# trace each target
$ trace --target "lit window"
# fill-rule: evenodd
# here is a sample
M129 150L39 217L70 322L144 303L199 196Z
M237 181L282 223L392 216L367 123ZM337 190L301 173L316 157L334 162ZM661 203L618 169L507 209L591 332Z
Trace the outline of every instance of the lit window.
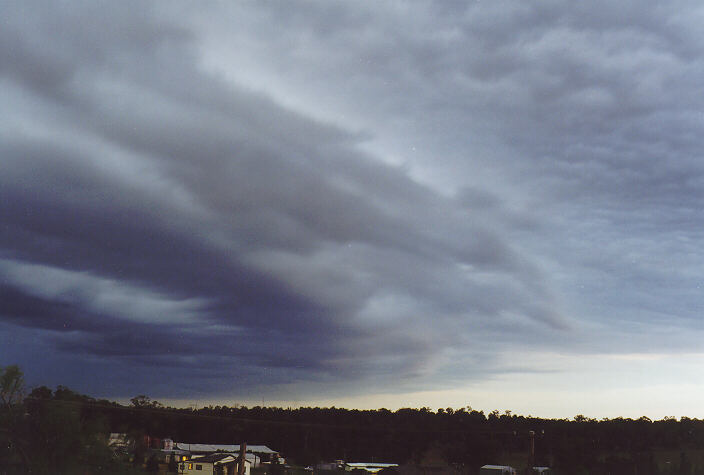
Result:
M188 464L188 469L191 470L193 469L193 464L191 463Z

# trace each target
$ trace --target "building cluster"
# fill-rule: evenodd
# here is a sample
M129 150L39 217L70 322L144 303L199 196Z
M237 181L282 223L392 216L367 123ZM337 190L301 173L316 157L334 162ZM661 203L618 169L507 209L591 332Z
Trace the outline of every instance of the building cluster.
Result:
M348 462L341 460L317 464L313 467L295 468L289 467L279 452L264 445L211 444L176 442L170 439L161 439L145 436L141 446L146 448L145 465L160 474L202 475L341 475L346 473L350 475L463 475L463 471L444 463L428 461L418 464L399 465L394 463L378 462ZM110 434L109 444L114 450L126 453L134 450L134 445L125 434ZM513 467L505 465L485 465L480 468L479 475L518 475L518 471ZM533 467L531 475L552 475L549 467Z
M146 448L145 458L145 465L152 465L159 474L176 473L183 475L252 475L253 469L260 469L261 473L272 473L266 468L273 464L283 465L286 461L277 452L264 445L245 445L242 453L240 445L234 444L211 444L176 442L170 439L161 439L145 436L141 445ZM134 452L134 446L126 435L112 433L109 438L109 444L115 451Z
M251 475L251 469L265 466L274 463L284 464L285 460L281 458L277 452L264 445L256 445L246 446L243 460L241 460L241 449L239 445L227 445L184 443L177 442L169 452L164 448L165 457L175 457L178 464L178 473L186 475L195 474L199 475L212 474L233 475L237 474L244 475Z

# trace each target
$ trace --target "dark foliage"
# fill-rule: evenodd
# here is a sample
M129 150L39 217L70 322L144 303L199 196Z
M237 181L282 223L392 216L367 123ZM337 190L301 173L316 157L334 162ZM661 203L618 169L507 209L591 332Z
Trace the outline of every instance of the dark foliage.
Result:
M432 410L428 409L368 410L329 408L299 408L211 406L199 409L168 408L144 396L135 397L130 406L94 399L61 386L54 391L44 387L35 388L23 402L4 406L2 416L5 425L3 455L22 471L22 459L18 445L24 445L33 455L35 473L69 473L73 466L90 466L98 473L119 463L106 447L103 436L109 432L127 433L136 441L134 459L135 466L154 470L143 435L187 442L232 444L245 441L251 444L265 444L280 451L290 461L304 466L338 459L395 462L401 464L446 464L463 473L476 473L481 465L511 458L528 461L529 431L535 431L535 465L551 465L558 474L671 474L694 475L703 473L704 464L690 454L704 452L704 420L668 418L661 420L619 418L598 420L577 416L572 420L535 418L494 411L488 414L468 408ZM276 466L273 470L284 474L283 467ZM663 453L675 454L665 461Z

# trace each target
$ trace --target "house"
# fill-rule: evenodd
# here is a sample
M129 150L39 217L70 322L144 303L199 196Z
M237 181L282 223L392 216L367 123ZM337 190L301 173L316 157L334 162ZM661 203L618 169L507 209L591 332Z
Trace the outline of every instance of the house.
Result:
M174 449L170 450L166 449L162 449L158 450L153 449L148 452L148 458L154 457L160 465L162 464L167 465L173 460L177 462L184 461L190 458L190 454L187 452Z
M214 453L209 455L197 456L179 463L178 469L180 474L187 475L213 475L217 474L230 475L235 475L238 473L237 468L237 463L238 455L230 453ZM244 474L249 475L252 464L250 460L246 460Z
M190 453L176 448L172 440L168 438L162 439L154 438L156 437L144 436L144 442L147 448L148 446L147 459L153 458L161 465L167 465L173 460L177 462L190 458Z
M492 465L485 465L480 468L479 475L517 475L517 471L512 467L508 466Z
M226 453L239 454L240 445L234 444L199 444L195 443L173 442L174 449L190 455L185 459L181 457L182 461L197 455L206 455L218 453ZM253 467L258 467L263 463L270 462L274 459L278 459L282 463L278 453L264 445L247 445L246 450L246 458L251 462Z

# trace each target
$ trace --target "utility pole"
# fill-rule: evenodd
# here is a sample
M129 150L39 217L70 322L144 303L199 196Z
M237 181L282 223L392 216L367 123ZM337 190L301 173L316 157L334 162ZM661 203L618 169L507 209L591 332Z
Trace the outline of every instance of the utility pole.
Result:
M240 447L238 461L238 475L244 475L245 473L246 453L246 449L247 445L246 442L240 443Z
M529 471L529 475L532 475L534 464L535 466L535 433L532 429L529 431L530 445Z

